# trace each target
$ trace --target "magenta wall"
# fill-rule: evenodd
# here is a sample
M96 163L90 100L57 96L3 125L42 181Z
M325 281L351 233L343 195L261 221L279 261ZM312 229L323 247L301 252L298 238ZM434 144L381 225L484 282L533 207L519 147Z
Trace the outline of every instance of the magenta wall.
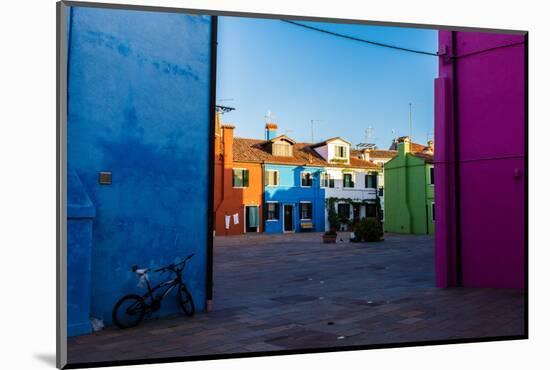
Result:
M436 282L438 287L462 285L468 287L524 288L525 192L525 35L466 32L440 31L439 38L439 70L439 78L435 80L436 170Z

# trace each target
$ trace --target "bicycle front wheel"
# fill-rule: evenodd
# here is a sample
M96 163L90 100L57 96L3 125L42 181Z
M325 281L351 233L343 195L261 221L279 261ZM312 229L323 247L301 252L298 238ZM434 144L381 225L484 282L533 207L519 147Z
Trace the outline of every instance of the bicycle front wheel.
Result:
M118 301L114 307L112 314L112 319L116 326L122 329L133 327L138 325L143 319L146 309L146 305L144 300L140 295L126 295Z
M191 295L185 285L180 285L178 292L178 297L180 305L185 314L190 317L194 315L195 311L195 308L193 300Z

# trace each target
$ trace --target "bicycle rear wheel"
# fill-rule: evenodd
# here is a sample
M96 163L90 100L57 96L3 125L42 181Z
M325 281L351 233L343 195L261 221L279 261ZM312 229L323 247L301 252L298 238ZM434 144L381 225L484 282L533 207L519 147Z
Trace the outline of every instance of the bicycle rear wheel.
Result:
M191 295L186 286L182 284L179 288L178 291L178 297L180 305L185 314L190 317L194 315L195 311L195 308L193 300Z
M121 329L133 327L139 324L143 319L146 309L146 305L144 299L138 295L131 294L123 297L116 304L113 309L112 316L113 321L117 327L121 328Z

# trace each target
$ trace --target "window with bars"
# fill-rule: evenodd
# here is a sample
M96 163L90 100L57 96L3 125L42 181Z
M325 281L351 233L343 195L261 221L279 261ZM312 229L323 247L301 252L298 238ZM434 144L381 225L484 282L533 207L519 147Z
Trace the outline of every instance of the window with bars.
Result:
M353 175L350 173L344 173L343 176L343 187L348 188L353 188L354 186Z
M278 186L279 184L279 171L275 170L266 170L265 177L267 186Z
M312 174L309 172L302 172L301 175L301 186L304 187L311 187L312 185Z
M241 188L248 187L249 185L249 173L248 169L233 169L233 179L232 183L233 187L237 188Z
M266 207L267 211L266 219L269 220L279 220L279 203L275 202L268 202Z
M312 218L312 206L311 202L301 202L300 205L300 216L301 220L311 220Z

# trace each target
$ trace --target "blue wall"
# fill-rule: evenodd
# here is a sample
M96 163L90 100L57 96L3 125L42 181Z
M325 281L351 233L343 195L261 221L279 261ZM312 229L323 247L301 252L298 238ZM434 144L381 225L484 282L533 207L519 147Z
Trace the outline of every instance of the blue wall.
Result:
M300 201L310 201L312 204L312 219L314 226L313 231L324 231L325 215L325 190L320 187L320 174L325 171L322 167L296 166L265 164L265 170L279 170L279 186L264 186L264 202L275 201L279 202L279 221L265 220L265 233L283 233L283 204L290 204L294 205L294 228L296 232L300 232L300 224L299 205ZM312 173L313 177L312 188L301 187L301 171L307 171Z
M92 224L96 213L95 208L90 199L77 174L73 171L69 171L67 175L68 190L67 205L67 241L68 245L67 264L68 283L67 288L67 307L68 335L72 336L90 333L92 329L89 318L90 314L91 292L91 263L92 241Z
M91 256L91 315L111 323L111 311L116 301L124 294L143 291L137 285L137 279L130 269L133 264L144 266L158 266L177 261L191 252L196 253L185 273L198 310L204 309L206 296L207 246L208 225L207 220L208 202L211 35L211 17L124 10L84 8L72 8L70 20L68 80L68 166L78 174L96 209ZM179 312L174 295L164 301L160 314ZM98 185L99 171L112 171L112 185Z

